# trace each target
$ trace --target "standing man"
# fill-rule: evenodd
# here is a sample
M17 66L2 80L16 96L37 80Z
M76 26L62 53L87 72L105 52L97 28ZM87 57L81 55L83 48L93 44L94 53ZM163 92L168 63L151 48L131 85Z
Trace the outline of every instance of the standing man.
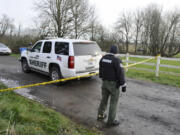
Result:
M117 46L113 45L112 45L110 49L110 53L102 57L101 61L100 59L99 72L99 77L102 78L102 97L98 112L98 116L97 120L101 121L105 119L106 117L105 111L106 111L108 100L110 96L110 103L108 119L107 124L108 127L112 126L116 126L120 124L118 120L115 120L117 107L118 102L119 98L119 89L120 85L122 88L122 92L126 92L126 86L124 73L124 69L123 69L121 60L115 57L114 54L117 54L118 51Z

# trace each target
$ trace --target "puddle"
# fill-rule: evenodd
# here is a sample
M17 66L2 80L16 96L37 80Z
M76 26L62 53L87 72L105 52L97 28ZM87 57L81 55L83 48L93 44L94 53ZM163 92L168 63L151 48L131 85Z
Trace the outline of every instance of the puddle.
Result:
M14 90L14 92L29 99L38 101L39 102L40 102L43 101L38 98L30 94L31 90L32 89L26 88L21 88L23 89ZM10 88L17 87L19 87L20 86L18 81L11 80L2 78L3 77L0 77L0 81L4 84Z

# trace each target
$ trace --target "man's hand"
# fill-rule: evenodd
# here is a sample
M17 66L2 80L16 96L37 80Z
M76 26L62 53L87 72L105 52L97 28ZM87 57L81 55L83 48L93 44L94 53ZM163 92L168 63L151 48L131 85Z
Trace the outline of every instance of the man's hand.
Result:
M123 87L122 88L122 92L126 92L126 86L125 86Z

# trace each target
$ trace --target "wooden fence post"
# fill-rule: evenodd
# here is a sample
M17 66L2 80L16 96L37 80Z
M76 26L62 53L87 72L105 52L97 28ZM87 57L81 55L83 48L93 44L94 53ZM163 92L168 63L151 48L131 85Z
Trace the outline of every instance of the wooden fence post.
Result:
M126 66L128 66L129 59L129 53L127 53L126 56ZM126 69L126 73L128 71L128 67Z
M156 77L159 77L159 73L160 63L161 56L159 55L157 56L156 69Z

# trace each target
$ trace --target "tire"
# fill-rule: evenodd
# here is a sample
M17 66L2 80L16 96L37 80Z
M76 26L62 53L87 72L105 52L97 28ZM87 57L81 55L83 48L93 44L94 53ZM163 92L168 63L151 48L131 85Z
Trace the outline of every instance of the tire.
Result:
M91 80L92 78L92 76L83 78L81 79L85 80Z
M88 79L86 80L90 80L94 77L91 76L86 78Z
M29 73L31 71L27 61L26 59L22 59L21 64L23 73L24 72L25 73Z
M50 71L50 77L52 81L62 79L63 78L59 68L58 66L53 66Z

